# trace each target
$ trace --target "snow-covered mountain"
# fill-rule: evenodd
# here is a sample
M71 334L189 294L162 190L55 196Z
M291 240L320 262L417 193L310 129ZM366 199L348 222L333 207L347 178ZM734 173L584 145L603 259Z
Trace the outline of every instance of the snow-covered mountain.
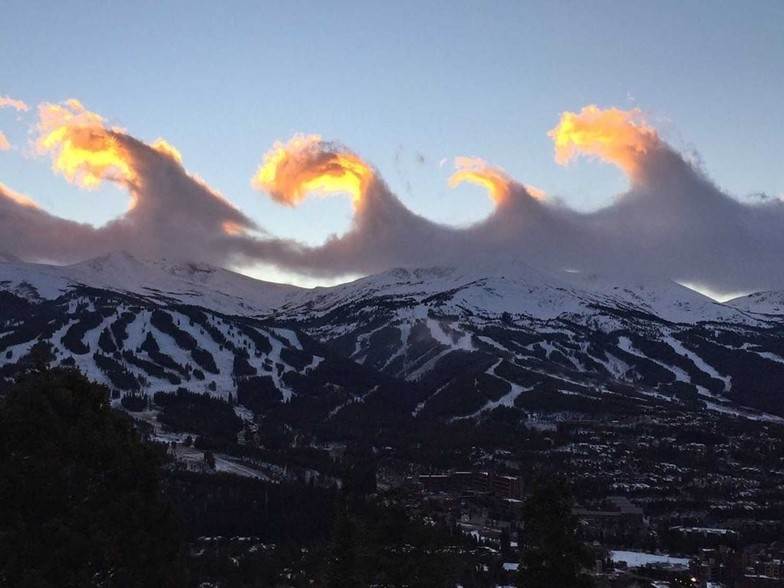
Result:
M773 315L784 315L784 291L766 291L751 294L735 298L726 302L726 305L740 310L746 312Z
M124 252L116 252L101 257L72 265L60 266L14 262L0 263L0 287L28 298L54 299L78 286L138 294L163 304L175 302L195 305L229 314L250 316L268 313L302 289L292 286L263 282L238 273L204 264L171 262L166 260L141 261Z
M387 298L410 304L438 305L445 314L495 317L508 313L540 320L548 320L570 315L596 314L598 307L607 306L653 315L668 322L693 324L706 321L757 324L765 317L756 317L742 309L722 304L704 295L671 281L657 281L646 279L615 278L571 272L547 272L533 268L518 260L508 259L491 264L484 262L478 265L416 269L396 269L331 288L318 288L291 296L278 310L285 314L296 314L303 311L312 316L320 316L340 306L371 298Z
M784 392L784 356L782 324L777 319L718 302L674 282L645 279L615 278L535 269L515 259L495 259L458 267L397 269L332 288L317 289L294 296L275 313L278 320L284 320L358 362L398 378L422 384L428 396L416 410L438 414L481 414L497 407L525 405L526 393L546 388L587 399L591 405L606 403L608 388L625 387L622 393L702 402L717 410L727 409L724 399L729 397L750 405L780 411Z
M498 408L584 412L643 411L657 403L735 412L742 405L784 415L784 322L776 315L759 313L759 304L721 304L673 282L542 271L513 258L471 260L459 266L393 270L334 287L309 290L258 281L229 271L201 265L140 260L118 253L71 266L59 267L12 262L0 264L0 375L11 377L17 362L40 340L51 342L58 363L74 364L119 391L153 392L179 386L242 400L258 409L286 400L311 398L325 420L347 412L384 406L423 417L454 418L484 415Z

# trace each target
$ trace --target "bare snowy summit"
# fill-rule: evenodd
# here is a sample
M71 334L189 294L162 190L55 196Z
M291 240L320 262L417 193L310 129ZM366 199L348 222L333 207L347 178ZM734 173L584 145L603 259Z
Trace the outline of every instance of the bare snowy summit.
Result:
M738 297L725 302L726 305L743 311L771 315L784 315L784 291L765 291Z
M199 263L175 262L167 260L140 260L125 252L113 252L104 256L67 266L57 266L23 263L0 263L0 281L8 290L44 299L54 299L77 285L143 295L163 301L175 301L200 306L228 314L247 315L265 314L284 303L291 295L301 290L297 287L261 281L232 271Z

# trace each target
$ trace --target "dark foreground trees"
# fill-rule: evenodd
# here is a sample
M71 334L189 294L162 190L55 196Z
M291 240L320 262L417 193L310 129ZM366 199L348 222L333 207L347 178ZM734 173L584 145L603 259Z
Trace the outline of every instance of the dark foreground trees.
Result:
M556 476L542 479L535 484L533 490L524 503L522 515L524 526L524 540L522 560L517 585L524 588L590 588L594 586L593 580L583 570L592 567L594 558L591 552L576 536L578 520L572 512L573 501L570 488L564 477Z
M90 382L74 370L41 370L28 375L9 389L0 403L0 586L60 587L75 586L137 587L187 585L183 543L170 504L163 499L159 486L160 459L152 447L143 445L128 419L110 410L106 389Z

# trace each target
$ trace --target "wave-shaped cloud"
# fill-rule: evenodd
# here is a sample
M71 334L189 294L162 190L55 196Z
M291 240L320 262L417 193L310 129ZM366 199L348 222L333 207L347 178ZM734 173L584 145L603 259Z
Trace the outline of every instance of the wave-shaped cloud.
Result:
M142 256L185 258L225 264L226 256L216 251L218 241L246 231L258 231L257 224L220 195L184 170L179 152L161 138L150 146L132 137L122 129L108 126L102 117L87 110L77 99L61 104L42 104L39 108L38 137L35 144L38 153L51 156L53 171L61 174L70 182L89 190L109 181L128 191L131 200L128 210L121 216L98 228L50 215L39 207L31 207L4 187L0 188L0 251L19 257L65 262L79 260L119 248Z
M109 181L127 190L131 200L127 212L100 228L52 216L31 200L0 184L0 252L23 258L68 262L119 249L146 256L165 256L219 264L264 262L311 275L332 276L380 271L391 267L451 263L473 256L499 253L518 255L533 264L554 268L627 274L646 273L699 285L721 292L784 287L784 204L779 198L746 205L719 190L703 173L661 138L639 110L602 109L593 105L565 114L551 132L557 161L565 165L577 157L592 157L618 166L629 178L630 188L603 209L588 213L576 212L537 188L519 183L503 171L477 158L456 157L451 186L467 182L486 188L496 207L488 217L465 228L442 225L412 212L387 186L376 169L347 148L314 135L297 135L286 143L277 142L264 158L250 184L282 205L296 206L309 194L344 194L352 199L354 215L350 228L315 247L270 234L205 183L187 172L177 149L161 139L147 145L88 110L75 99L61 104L43 104L38 108L36 151L51 157L54 171L87 190Z

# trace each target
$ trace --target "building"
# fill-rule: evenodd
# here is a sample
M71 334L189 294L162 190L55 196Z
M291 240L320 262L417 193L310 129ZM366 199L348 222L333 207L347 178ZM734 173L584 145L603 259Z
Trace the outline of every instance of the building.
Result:
M577 508L573 509L573 513L579 518L581 526L581 534L586 539L604 541L615 539L637 537L646 531L646 525L642 509L623 496L613 496L606 499L607 507L600 510L596 510Z

